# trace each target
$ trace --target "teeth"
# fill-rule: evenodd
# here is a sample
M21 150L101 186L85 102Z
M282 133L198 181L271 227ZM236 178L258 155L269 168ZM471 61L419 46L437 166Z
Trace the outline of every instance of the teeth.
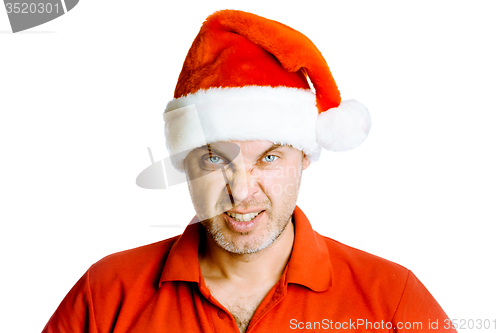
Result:
M227 212L227 214L233 218L235 220L239 222L250 221L254 219L260 212L251 213L245 214L242 215L242 214L231 213Z

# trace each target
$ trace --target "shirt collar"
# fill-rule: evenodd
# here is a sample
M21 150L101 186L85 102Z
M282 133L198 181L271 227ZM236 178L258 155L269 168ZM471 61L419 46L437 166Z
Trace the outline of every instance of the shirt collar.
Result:
M327 247L322 237L313 230L307 218L300 208L296 207L293 214L295 233L293 249L285 273L285 284L292 283L299 284L315 291L323 291L329 288L332 284L333 270L331 264ZM203 228L195 216L181 236L176 240L171 249L165 264L159 283L160 287L163 282L170 281L202 282L198 257L198 251L200 240L200 234L204 237L205 233Z
M322 236L313 230L311 225L307 218L300 208L296 206L293 214L295 231L294 243L291 256L287 268L287 274L285 283L293 283L302 285L310 289L318 292L326 290L333 285L333 270L328 249Z
M199 222L199 219L195 216L186 228L182 235L176 240L171 249L162 272L159 283L160 288L163 282L170 281L200 282L201 278L198 256L198 251L200 239L200 233L205 231Z

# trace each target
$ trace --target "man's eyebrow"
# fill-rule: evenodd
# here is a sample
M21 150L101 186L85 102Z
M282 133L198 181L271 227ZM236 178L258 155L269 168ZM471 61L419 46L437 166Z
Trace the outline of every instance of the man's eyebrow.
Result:
M219 151L215 148L213 147L209 144L198 147L197 146L196 150L206 150L211 154L217 154L219 155L226 156L224 152Z

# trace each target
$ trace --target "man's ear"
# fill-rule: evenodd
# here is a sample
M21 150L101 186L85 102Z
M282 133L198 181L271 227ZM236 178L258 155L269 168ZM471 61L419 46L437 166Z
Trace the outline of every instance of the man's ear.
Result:
M308 168L311 163L309 159L306 157L305 153L303 153L302 164L302 170L304 170Z

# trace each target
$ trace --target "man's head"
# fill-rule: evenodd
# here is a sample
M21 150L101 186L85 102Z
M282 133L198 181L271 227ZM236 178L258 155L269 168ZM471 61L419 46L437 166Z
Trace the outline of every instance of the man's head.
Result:
M310 163L302 151L287 145L280 145L267 141L235 141L210 144L191 151L183 162L188 180L191 197L197 214L208 233L220 247L232 253L240 254L255 253L271 245L281 234L289 222L296 203L300 185L302 172Z
M223 9L209 16L203 24L188 53L178 80L173 99L168 104L164 114L166 142L174 167L187 173L192 199L199 219L220 246L231 252L254 252L266 247L276 239L287 225L296 203L302 170L319 158L322 147L336 152L354 148L364 140L370 128L370 115L363 105L355 101L341 101L339 90L324 58L314 44L303 34L280 23L246 12ZM238 220L253 218L253 222ZM280 142L284 146L273 146Z

